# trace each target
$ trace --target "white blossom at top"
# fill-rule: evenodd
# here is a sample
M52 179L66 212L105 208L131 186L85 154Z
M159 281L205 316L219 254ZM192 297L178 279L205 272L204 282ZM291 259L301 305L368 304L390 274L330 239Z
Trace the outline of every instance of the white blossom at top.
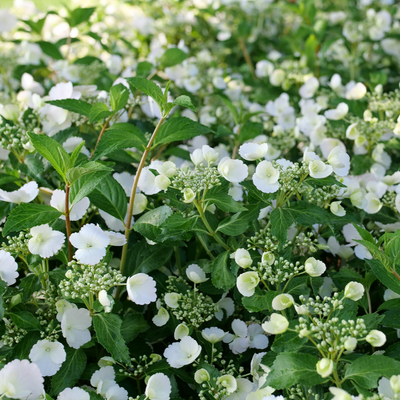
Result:
M187 267L186 272L187 277L193 282L197 284L207 281L210 278L207 278L205 273L203 269L199 266L196 264L192 264Z
M88 328L91 326L92 320L90 313L87 309L82 309L72 308L66 310L63 314L61 324L62 333L67 342L70 347L77 349L83 345L91 340L91 336Z
M110 238L99 226L92 224L85 224L79 232L71 234L70 241L73 246L78 249L75 254L75 258L83 264L92 265L98 264L106 254L106 248L110 243Z
M218 164L218 170L221 175L228 181L234 183L238 183L242 181L247 178L248 174L248 167L240 160L233 160L228 157L224 157Z
M215 327L210 327L212 328L207 328L203 329L201 333L204 339L213 344L214 344L223 340L227 333L222 330L222 329Z
M105 366L107 367L102 367L98 370L94 372L90 380L90 384L97 389L96 392L104 396L108 390L116 384L115 379L115 372L113 366Z
M140 305L149 304L157 300L156 289L156 283L152 277L144 273L139 273L134 275L127 280L127 290L129 299L135 303Z
M270 161L262 161L257 165L255 174L253 176L253 182L256 187L261 191L265 193L273 193L277 191L280 186L279 179L280 173L278 169L274 168Z
M73 387L75 388L67 388L60 392L57 398L57 400L90 400L90 396L89 393L82 389L77 387Z
M339 103L336 109L327 110L324 114L327 119L334 120L338 120L342 119L347 115L349 108L347 104L342 102L343 103Z
M166 358L169 365L174 368L180 368L186 365L193 363L201 353L202 347L194 339L189 336L184 336L180 342L176 342L169 345L165 350L163 355Z
M61 367L62 363L66 360L66 353L62 344L56 341L55 342L51 342L46 339L37 342L32 348L29 354L30 360L38 366L43 376L51 376L55 374Z
M239 151L240 156L244 159L248 161L254 161L264 157L266 154L268 150L268 144L266 143L261 144L253 143L245 143L240 146Z
M15 359L4 366L0 371L0 395L4 395L11 399L32 400L37 400L44 390L43 381L43 377L38 366L26 360Z
M302 98L304 98L308 99L314 96L315 92L318 90L319 86L319 82L317 78L315 77L311 77L299 88L299 93Z
M39 192L38 185L34 180L22 186L20 189L11 192L7 192L1 189L0 190L0 201L3 201L13 203L28 203L35 199Z
M3 250L0 250L0 278L7 283L8 286L13 285L16 281L16 279L19 275L17 271L18 269L18 265L15 261L11 254Z
M65 239L65 235L61 232L53 230L47 223L43 225L37 226L30 229L30 233L32 237L28 242L28 247L29 251L33 254L39 255L43 258L48 258L56 254L61 249L64 244Z

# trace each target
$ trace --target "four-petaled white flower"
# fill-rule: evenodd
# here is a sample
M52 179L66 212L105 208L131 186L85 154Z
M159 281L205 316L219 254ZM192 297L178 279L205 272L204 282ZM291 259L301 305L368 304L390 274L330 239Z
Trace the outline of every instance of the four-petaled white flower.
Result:
M31 253L38 255L43 258L48 258L56 254L62 247L64 243L65 239L65 235L61 232L53 230L48 224L44 224L30 229L30 233L32 237L28 242L28 248Z
M258 285L260 281L258 274L256 271L248 271L238 276L236 285L239 291L242 295L246 297L250 297L255 293L255 289Z
M326 178L327 177L331 174L333 170L332 166L325 164L323 161L319 160L312 160L309 164L309 173L311 177L318 179Z
M149 304L157 300L156 289L156 283L152 277L144 273L139 273L134 275L127 280L127 290L130 300L139 305Z
M70 241L73 246L78 249L75 254L75 258L83 264L92 265L98 264L106 254L106 249L110 242L110 238L99 226L92 224L85 224L79 232L71 234Z
M186 272L187 277L193 282L197 284L207 281L210 278L207 278L205 273L203 269L199 266L196 264L192 264L187 267Z
M51 342L46 339L37 342L32 348L29 354L30 360L38 366L43 376L51 376L55 374L61 367L62 363L66 360L66 353L62 344L56 341L55 342Z
M88 329L91 325L92 321L92 317L90 316L90 312L86 309L71 308L66 310L63 315L61 322L61 327L63 335L67 342L69 346L78 349L83 345L91 340L91 336Z
M77 387L73 387L75 388L67 388L60 392L57 398L57 400L90 400L90 396L89 393L82 389Z
M186 365L190 364L195 361L201 352L202 348L194 339L189 336L184 336L180 342L176 342L171 344L166 348L164 352L164 356L171 367L176 368L180 368Z
M43 381L43 377L38 366L26 360L15 359L3 367L0 371L0 395L4 395L11 399L32 400L37 400L44 390Z
M254 161L264 157L267 154L268 150L268 144L266 143L259 144L257 143L244 143L244 144L240 146L239 151L240 156L244 159L248 161Z
M17 271L18 269L18 265L15 260L11 255L11 254L3 250L0 250L0 277L3 281L7 282L8 286L13 285L16 281L16 279L19 275Z
M279 170L275 168L270 161L262 161L257 165L255 174L253 176L253 182L256 187L261 191L265 193L273 193L278 190L280 186L279 179L280 174Z
M204 339L213 344L214 344L221 341L228 334L221 329L216 327L212 327L210 328L206 328L201 332Z
M17 190L11 192L7 192L1 189L0 190L0 201L3 201L13 203L28 203L35 199L39 192L38 186L35 181L31 181L23 186Z

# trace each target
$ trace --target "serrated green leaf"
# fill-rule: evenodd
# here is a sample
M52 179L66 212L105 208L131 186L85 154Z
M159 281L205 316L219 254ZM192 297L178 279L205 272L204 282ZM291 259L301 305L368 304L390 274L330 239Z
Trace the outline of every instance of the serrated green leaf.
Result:
M92 124L101 120L108 117L114 113L113 111L109 111L108 107L103 103L99 102L100 103L95 103L92 107L90 111L89 118L89 123Z
M55 396L68 387L73 387L77 383L83 372L86 366L87 358L83 349L75 349L68 347L66 349L66 359L63 363L60 369L51 379L51 395Z
M149 211L140 217L135 223L133 227L134 230L150 240L157 241L158 238L162 231L161 225L166 221L168 217L172 215L172 209L168 206L164 205L153 210Z
M227 107L231 114L233 118L236 125L237 125L240 123L239 118L239 113L236 108L229 99L228 97L221 95L216 95Z
M134 147L141 151L147 146L147 141L142 131L133 124L125 123L120 123L118 124L114 124L112 128L106 130L96 148L94 155L92 159L96 160L108 154L117 150Z
M67 172L66 177L70 185L72 185L79 179L84 176L88 174L91 174L95 172L105 171L112 172L112 169L103 164L100 163L95 161L91 161L87 163L77 167L70 168Z
M113 85L110 90L110 99L111 107L114 112L116 112L124 108L128 100L129 96L129 89L125 86L122 84L116 84L118 85Z
M95 314L93 318L93 323L98 342L107 350L116 361L122 362L128 365L131 365L129 350L127 347L121 334L121 329L122 321L120 317L114 314L103 314Z
M8 314L11 319L16 326L27 331L38 331L42 328L39 322L30 312L26 311L18 311L16 312L11 312Z
M246 122L242 127L240 131L239 142L240 143L250 140L262 134L263 132L263 124L259 123L251 122Z
M138 90L149 96L155 100L161 111L163 108L163 92L159 86L153 82L143 78L135 77L126 79L131 89L132 94L135 95L137 90Z
M228 194L225 185L222 185L214 187L208 191L205 197L205 201L206 201L208 205L215 204L215 206L226 212L233 212L238 213L236 212L246 211L247 209L234 200L233 197Z
M162 124L158 132L154 141L154 145L156 145L178 141L186 140L200 135L203 135L212 131L211 129L197 122L185 117L176 117L168 120Z
M40 47L43 52L43 53L52 58L55 60L60 60L64 59L64 58L57 46L50 42L44 41L39 41L37 42L36 42Z
M70 158L68 154L62 146L57 142L53 139L45 135L37 135L33 133L27 132L30 138L33 145L40 155L48 160L57 172L65 179L65 175L70 166Z
M257 220L261 207L260 205L250 206L252 205L248 206L247 205L248 211L243 211L230 216L221 221L218 226L217 230L229 236L237 236L245 232L249 225L252 221Z
M40 225L49 223L59 218L63 214L51 206L33 203L22 203L14 208L9 215L2 232L3 236L7 236L10 232L20 231Z
M277 238L279 242L279 249L281 249L286 242L287 238L287 231L289 227L293 224L294 218L291 212L290 208L277 208L272 211L270 215L271 227L271 234Z
M185 95L180 95L182 96L177 97L173 102L174 105L178 105L183 107L188 108L195 112L196 110L192 102L190 97Z
M69 12L69 17L67 18L66 19L71 27L75 27L81 24L81 23L88 22L96 7L83 8L79 7Z
M232 272L229 268L228 263L230 253L229 251L225 251L218 256L213 262L212 267L211 278L212 276L212 282L215 287L227 291L235 286L236 282L236 278Z
M258 287L256 287L254 295L249 297L243 297L242 302L243 306L250 312L257 312L271 310L272 308L272 301L277 294L278 296L278 292L274 291L267 291L263 290Z
M171 48L167 49L163 55L160 60L160 65L164 68L166 68L174 66L183 62L189 56L184 51L180 49L175 47L176 48Z
M128 343L135 339L140 333L147 331L150 327L146 320L142 314L137 312L129 312L128 314L124 315L121 327L121 334L126 343Z
M47 101L46 103L78 114L83 115L89 118L91 109L92 109L92 105L82 100L72 99L65 99L61 100L57 100Z

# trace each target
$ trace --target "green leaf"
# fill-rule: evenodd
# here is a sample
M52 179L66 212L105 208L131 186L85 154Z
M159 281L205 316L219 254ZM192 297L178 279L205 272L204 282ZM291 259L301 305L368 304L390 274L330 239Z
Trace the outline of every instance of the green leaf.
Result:
M124 108L128 100L129 96L129 89L125 86L122 84L116 84L118 85L113 85L110 90L110 99L111 107L114 112L118 111Z
M236 125L237 125L240 123L239 118L239 114L236 108L229 99L228 97L221 95L216 95L227 107L232 115L233 118Z
M258 287L256 287L254 295L250 297L242 297L242 303L245 308L250 312L257 312L264 311L272 309L272 301L277 294L278 296L278 292L274 291L264 291Z
M241 185L247 189L247 199L250 204L262 205L264 207L271 204L271 194L266 194L257 189L252 181L248 180L246 181L241 182Z
M94 155L92 159L95 160L117 150L134 147L142 151L147 145L147 141L142 131L133 124L125 123L119 123L113 125L111 129L106 130L96 148Z
M311 226L317 223L323 224L328 222L332 219L331 216L332 214L329 213L324 209L315 205L316 204L311 204L306 201L297 201L290 204L290 210L296 222L301 225L307 226Z
M309 289L307 286L307 281L308 277L306 276L302 276L298 277L295 277L291 279L288 283L286 287L285 293L296 295L307 294L309 293Z
M126 194L124 190L120 184L111 176L107 176L99 182L95 189L89 194L89 198L92 204L116 218L124 222L125 217L127 212L127 201Z
M57 107L62 108L75 113L88 117L90 116L91 108L92 110L92 105L82 100L72 99L65 99L63 100L59 100L47 101L46 103L50 104Z
M85 142L83 141L74 149L70 156L70 166L73 167L77 161L79 156L80 156L81 152L81 150L85 144Z
M270 215L271 227L271 234L277 238L279 242L279 251L286 242L287 238L287 231L289 227L293 224L294 218L289 208L277 208L272 211Z
M103 313L94 315L93 319L93 323L98 342L107 350L116 361L122 362L128 365L131 365L129 350L127 347L121 334L121 329L122 321L120 317L114 314L107 314Z
M155 103L156 102L162 111L164 105L163 96L163 91L158 85L153 82L143 78L135 77L126 79L131 89L132 94L135 96L136 90L140 91L154 99Z
M245 232L249 225L252 221L257 220L261 207L259 204L254 206L250 205L247 211L240 212L226 218L219 223L217 230L227 235L232 236L237 236Z
M205 199L208 205L213 204L217 207L223 211L228 212L233 212L238 213L236 212L246 211L247 209L234 200L232 196L227 193L227 185L219 185L221 186L216 186L207 192Z
M307 343L308 339L306 337L300 338L297 332L287 331L282 334L276 335L272 347L271 345L271 350L277 353L295 352L301 349L303 345ZM294 329L294 324L295 326L299 321L291 321L290 329Z
M160 60L160 65L164 68L166 68L174 66L183 62L189 56L184 51L180 49L175 47L176 48L171 48L167 49L163 55Z
M150 245L144 240L137 243L129 249L128 256L128 261L125 270L125 276L130 276L139 272L148 273L159 268L167 263L173 252L173 247L154 246Z
M144 61L143 62L139 62L136 69L136 76L144 78L150 75L154 68L153 64L149 63L151 62Z
M370 389L376 388L378 385L378 379L382 377L390 378L391 376L399 373L400 369L400 361L397 361L389 357L382 355L374 355L370 356L368 355L359 358L348 365L347 370L346 368L344 379L350 379L365 388Z
M70 166L70 158L68 154L62 146L57 142L53 139L45 135L37 135L33 133L27 132L30 138L33 145L40 155L47 159L58 173L65 179L65 175Z
M385 312L384 315L384 326L393 328L398 329L400 329L400 309L396 309L394 310L390 310Z
M227 291L235 286L236 282L236 278L229 268L228 263L230 253L231 252L227 251L220 254L213 262L211 275L213 284L216 288L221 289Z
M175 213L168 217L161 226L162 232L158 239L159 242L165 243L169 243L182 240L188 241L193 235L192 231L195 226L199 216L195 215L185 218L182 214Z
M75 27L85 22L89 22L89 20L94 11L95 11L96 7L91 7L89 8L77 8L69 12L69 17L67 18L66 19L70 26L71 27Z
M91 161L89 162L81 165L77 167L72 168L68 170L66 175L68 182L72 185L79 179L84 176L88 174L92 174L94 172L107 171L111 173L113 170L109 167L99 162Z
M92 191L96 189L98 185L104 178L110 174L111 170L106 170L96 171L96 170L87 174L86 174L80 178L73 184L71 188L69 197L70 207L71 207L85 197L89 195Z
M141 216L135 223L133 227L134 230L150 240L157 241L158 238L162 231L161 225L166 221L168 217L172 215L172 210L169 206L165 205L148 212Z
M30 331L38 331L42 328L39 322L30 312L26 311L19 311L17 312L11 312L8 314L11 319L16 326L25 330Z
M129 312L128 314L124 315L121 327L121 334L125 342L128 343L135 339L140 333L147 331L150 327L146 320L142 314L137 312Z
M68 347L66 349L66 359L63 363L60 369L51 379L51 389L50 393L53 397L57 395L67 387L73 387L77 383L83 372L86 366L87 358L83 349L75 349Z
M197 122L185 117L175 117L168 120L162 124L158 132L154 141L154 145L156 145L178 141L186 140L192 138L196 136L203 135L212 131L211 129Z
M173 102L174 105L182 106L183 107L188 108L195 112L196 110L194 106L190 97L185 95L178 96Z
M41 339L40 332L36 331L30 331L29 334L25 335L19 343L14 346L11 352L7 356L7 361L11 361L15 359L23 360L24 359L28 359L32 347Z
M113 111L109 111L108 107L103 103L99 102L100 103L95 103L92 107L90 111L89 118L89 123L92 124L101 120L108 117L114 113Z
M266 385L273 387L277 390L295 386L297 384L301 384L307 386L314 386L322 383L327 378L323 378L316 372L316 365L318 361L318 358L310 354L294 353L283 353L278 355L274 362L266 381Z
M36 42L40 47L43 52L43 53L56 60L60 60L64 59L64 58L57 46L50 42L44 41L40 41Z
M361 175L369 171L373 164L374 164L374 160L372 158L367 155L353 155L351 158L351 171L353 175Z
M262 134L263 132L263 124L259 123L251 122L246 122L242 127L240 131L239 143L242 143L248 140L250 140Z
M23 294L25 299L27 299L35 292L40 290L42 286L41 285L39 278L35 274L31 273L21 279L19 286L19 288L23 290Z
M307 39L305 43L305 53L307 60L307 64L308 66L312 71L315 70L316 60L316 56L318 45L318 41L315 35L311 34Z
M320 179L309 177L305 180L304 179L304 183L309 185L315 188L320 188L326 186L330 187L331 186L336 185L340 187L346 187L345 185L338 181L332 176L328 176L328 177Z
M52 222L60 217L63 214L51 206L33 203L22 203L14 208L9 215L2 232L4 237L8 235L11 232L20 231L44 224Z

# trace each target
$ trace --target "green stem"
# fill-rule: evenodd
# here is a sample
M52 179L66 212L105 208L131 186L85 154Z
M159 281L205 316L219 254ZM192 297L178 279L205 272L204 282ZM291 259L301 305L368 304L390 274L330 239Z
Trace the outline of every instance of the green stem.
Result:
M91 157L92 158L101 139L104 133L108 126L110 121L114 115L114 112L113 114L107 118L97 139L97 141L92 154Z
M202 205L200 204L195 200L194 199L194 203L199 213L201 218L209 233L214 239L217 243L218 243L226 250L230 250L230 249L223 241L219 236L211 227L208 222L204 213Z
M127 214L127 220L125 228L125 234L126 242L123 247L121 259L120 270L123 275L125 267L128 249L129 239L134 202L137 188L141 173L144 167L147 157L149 153L154 140L159 130L165 119L163 116L159 121L151 137L143 154L137 170L132 188L131 193ZM119 286L117 289L116 298L119 298L122 289Z
M212 255L212 254L210 250L208 249L207 245L204 240L201 236L201 234L198 234L197 237L198 239L202 245L208 256L213 260L216 258Z
M73 252L73 248L71 242L70 244L71 228L69 202L70 184L67 182L66 186L65 205L65 214L66 228L68 247L68 260L72 262Z
M176 246L174 246L174 251L176 263L178 270L180 278L181 276L182 278L182 268L179 255L179 248Z

